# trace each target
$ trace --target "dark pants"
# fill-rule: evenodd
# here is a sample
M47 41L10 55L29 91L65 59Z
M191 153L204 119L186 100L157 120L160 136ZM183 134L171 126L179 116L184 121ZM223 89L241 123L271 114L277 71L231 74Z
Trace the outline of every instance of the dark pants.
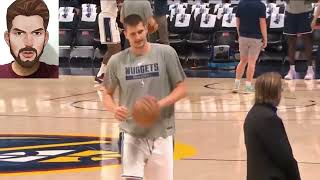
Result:
M160 42L162 44L169 44L168 31L168 25L166 16L165 15L163 16L156 16L155 19L158 25L158 30Z
M121 51L121 43L116 43L118 44L109 44L107 45L108 49L103 58L103 64L105 64L105 66L108 62L111 56Z

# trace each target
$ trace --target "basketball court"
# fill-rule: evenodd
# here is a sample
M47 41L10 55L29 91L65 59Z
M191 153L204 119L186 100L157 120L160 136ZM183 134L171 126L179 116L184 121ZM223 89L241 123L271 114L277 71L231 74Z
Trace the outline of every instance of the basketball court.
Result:
M0 141L2 141L0 149L0 180L23 180L27 179L38 180L56 180L60 179L77 180L118 180L120 176L120 166L119 157L117 153L118 123L109 112L105 111L101 99L102 92L100 86L95 86L90 76L61 76L59 80L3 80L0 84L1 89L0 104ZM243 123L247 112L252 106L254 95L238 94L232 94L233 79L203 78L189 78L187 81L189 96L176 104L176 124L174 174L174 180L205 180L209 179L242 180L246 179L246 158L243 133ZM302 179L313 180L319 180L320 176L320 83L315 81L294 80L296 81L284 81L285 87L278 113L283 120L296 158L299 164Z

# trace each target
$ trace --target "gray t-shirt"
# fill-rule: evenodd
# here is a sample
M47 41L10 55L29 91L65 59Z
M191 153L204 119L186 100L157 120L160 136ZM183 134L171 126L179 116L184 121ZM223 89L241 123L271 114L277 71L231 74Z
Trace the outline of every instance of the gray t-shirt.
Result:
M308 0L310 1L298 0L291 0L287 3L286 10L286 11L293 14L297 14L304 13L312 11L313 7L312 9L312 1Z
M157 44L151 44L151 49L146 55L140 56L136 56L128 49L122 51L112 56L107 65L107 70L104 79L104 86L108 89L115 90L118 86L119 90L119 105L127 107L129 111L129 118L125 121L120 123L120 129L122 132L126 132L138 137L156 138L161 137L166 137L174 134L175 129L174 116L174 105L161 109L160 119L156 123L154 127L150 129L144 129L137 126L134 120L130 117L132 106L136 100L146 95L150 95L155 97L159 100L169 95L176 86L177 83L183 81L186 77L183 70L176 52L173 48L167 45Z
M143 20L143 21L147 22L147 20L148 18L153 16L153 13L150 2L147 0L125 0L122 7L121 12L124 18L130 15L135 14L139 15Z

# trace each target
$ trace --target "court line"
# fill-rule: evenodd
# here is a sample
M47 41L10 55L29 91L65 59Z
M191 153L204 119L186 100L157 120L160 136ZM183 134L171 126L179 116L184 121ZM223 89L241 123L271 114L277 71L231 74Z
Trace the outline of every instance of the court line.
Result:
M101 171L105 171L105 169L112 170L110 169L116 168L120 168L120 165L105 165L107 166L91 167L83 167L68 169L52 170L34 171L13 173L9 172L5 173L0 173L0 176L9 176L34 175L50 174L57 173L72 173L79 172L90 171L96 171L100 170Z
M21 115L5 114L0 114L0 117L22 117L26 118L28 117L33 118L31 117L38 118L51 118L62 119L60 118L72 119L76 118L77 119L98 119L96 120L103 119L113 119L115 118L110 118L94 117L82 117L84 116L78 117L62 116L50 116L34 115Z
M111 140L112 142L112 136L110 133L109 135L107 134L103 135L99 134L90 134L80 133L82 134L74 133L62 133L64 134L58 133L49 133L51 134L45 133L41 133L41 132L39 133L4 133L0 133L0 138L1 136L3 137L7 136L12 137L20 136L29 137L39 136L47 138L50 137L54 137L54 138L58 137L63 138L89 138L95 140L97 140L103 138L107 138Z
M201 111L196 111L198 112L190 111L180 111L176 110L175 113L195 113L193 114L200 113L214 113L218 114L225 113L235 113L244 112L246 113L250 110L236 111L205 111L207 112ZM99 111L101 112L106 111L108 110L102 109L86 108L76 105L77 103L84 102L98 102L100 101L83 100L78 100L80 101L75 101L70 104L70 106L79 109L95 111ZM308 108L313 106L317 106L317 103L314 102L316 101L310 100L309 101L310 104L309 104L301 106L290 106L286 108L278 108L278 111L294 109Z
M223 83L209 83L211 84L207 84L202 87L213 90L228 91L232 91L232 89L224 89L216 88L215 85L221 84ZM305 90L301 90L297 89L299 90L295 90L295 92L300 91L311 91L306 89ZM320 90L318 88L314 88L313 90Z
M83 145L96 144L107 143L111 143L111 141L103 141L99 140L101 141L89 141L85 142L71 143L66 143L52 144L46 145L30 146L15 147L9 148L2 148L1 147L0 152L9 151L23 150L34 149L38 149L54 147L58 147L73 146Z
M45 101L51 101L55 100L68 98L78 96L90 94L95 93L97 93L97 91L91 91L89 92L76 94L72 94L70 95L64 96L53 98L42 100Z
M189 161L210 161L225 162L247 162L247 160L239 159L240 160L234 159L223 159L207 158L185 158L187 159L182 159L180 160ZM297 162L300 164L307 164L320 165L320 162L305 162L301 161L303 162Z
M106 117L102 118L98 117L77 117L59 116L44 116L38 115L40 116L32 115L1 115L0 113L0 117L13 117L32 118L43 118L62 119L79 119L98 120L114 120L112 121L105 121L103 122L115 123L119 123L112 117ZM232 120L218 119L214 117L211 119L206 119L196 118L192 119L178 118L174 119L177 121L195 121L220 122L240 122L245 120ZM315 121L320 121L320 118L310 118L306 119L302 119L302 120ZM284 122L289 121L300 121L296 119L288 118L290 119L284 119ZM179 112L178 114L180 114ZM183 114L185 114L184 112Z

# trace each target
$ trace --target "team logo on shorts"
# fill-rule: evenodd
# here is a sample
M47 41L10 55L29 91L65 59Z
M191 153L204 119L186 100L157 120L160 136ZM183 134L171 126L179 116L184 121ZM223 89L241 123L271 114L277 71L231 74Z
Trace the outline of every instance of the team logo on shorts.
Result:
M62 170L80 168L84 168L114 165L120 165L120 156L117 151L117 145L116 140L109 138L74 136L32 135L0 135L0 174L7 173L15 173L39 171Z

